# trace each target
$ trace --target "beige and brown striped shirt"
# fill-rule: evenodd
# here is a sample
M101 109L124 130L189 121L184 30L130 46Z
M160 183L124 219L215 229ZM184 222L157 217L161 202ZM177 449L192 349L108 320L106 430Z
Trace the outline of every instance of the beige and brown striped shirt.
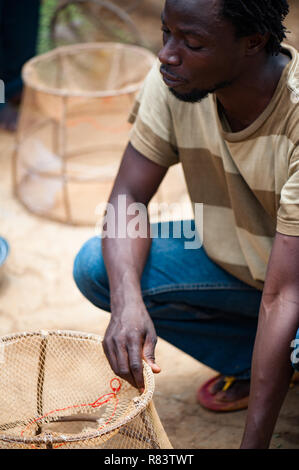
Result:
M203 232L203 245L209 257L231 274L251 285L262 290L268 261L276 230L285 235L299 236L299 54L293 47L283 45L292 59L284 70L274 96L268 106L255 122L243 131L231 133L225 119L219 115L215 95L211 95L198 104L180 102L171 94L161 78L158 61L152 68L136 101L130 120L134 124L129 141L141 154L160 165L168 167L181 161L192 203L204 203Z

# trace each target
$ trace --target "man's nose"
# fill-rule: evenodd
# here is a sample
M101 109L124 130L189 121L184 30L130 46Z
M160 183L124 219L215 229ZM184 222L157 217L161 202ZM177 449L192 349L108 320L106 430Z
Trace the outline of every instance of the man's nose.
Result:
M171 39L162 47L162 48L158 54L158 57L161 63L165 65L171 65L176 66L180 65L180 58L177 51L177 48Z

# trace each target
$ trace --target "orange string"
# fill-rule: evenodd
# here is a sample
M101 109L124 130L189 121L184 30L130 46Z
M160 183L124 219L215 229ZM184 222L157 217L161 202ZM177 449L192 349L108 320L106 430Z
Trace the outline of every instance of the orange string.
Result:
M74 408L79 408L89 406L93 408L97 408L107 403L112 399L115 398L116 402L112 413L110 417L104 424L100 426L97 430L101 429L109 423L115 414L119 401L117 394L121 388L121 381L117 378L113 378L110 382L110 388L112 389L112 393L106 394L98 398L98 399L91 403L77 405L73 405L63 408L53 410L39 417L34 419L28 423L21 433L22 437L26 431L35 423L43 419L56 412L60 412L68 410ZM60 447L66 444L65 443L61 443L53 447L56 448ZM118 382L117 383L117 387L113 385L114 381ZM31 447L37 449L33 444Z

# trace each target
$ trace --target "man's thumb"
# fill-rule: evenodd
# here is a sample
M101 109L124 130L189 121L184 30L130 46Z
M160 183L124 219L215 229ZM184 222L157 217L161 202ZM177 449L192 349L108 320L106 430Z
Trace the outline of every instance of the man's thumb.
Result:
M161 368L156 364L154 351L155 345L152 341L147 340L144 344L143 353L143 357L145 361L151 367L153 372L158 374L161 370Z

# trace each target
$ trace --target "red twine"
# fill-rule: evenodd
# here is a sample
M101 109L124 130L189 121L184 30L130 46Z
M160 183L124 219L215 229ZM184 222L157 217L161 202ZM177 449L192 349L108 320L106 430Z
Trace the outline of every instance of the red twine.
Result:
M121 388L121 381L117 378L113 378L110 382L110 388L112 389L112 393L106 394L98 398L98 399L91 403L76 405L69 406L64 408L53 410L40 417L34 419L30 422L26 426L21 433L22 437L26 431L35 423L45 418L54 413L64 411L71 409L80 408L90 406L93 408L97 408L107 403L112 399L115 398L116 402L112 413L110 417L104 424L100 426L97 430L99 430L109 423L115 414L119 401L117 394ZM62 443L52 447L57 448L66 444ZM34 445L30 447L37 449ZM114 384L116 380L117 384L118 385Z

